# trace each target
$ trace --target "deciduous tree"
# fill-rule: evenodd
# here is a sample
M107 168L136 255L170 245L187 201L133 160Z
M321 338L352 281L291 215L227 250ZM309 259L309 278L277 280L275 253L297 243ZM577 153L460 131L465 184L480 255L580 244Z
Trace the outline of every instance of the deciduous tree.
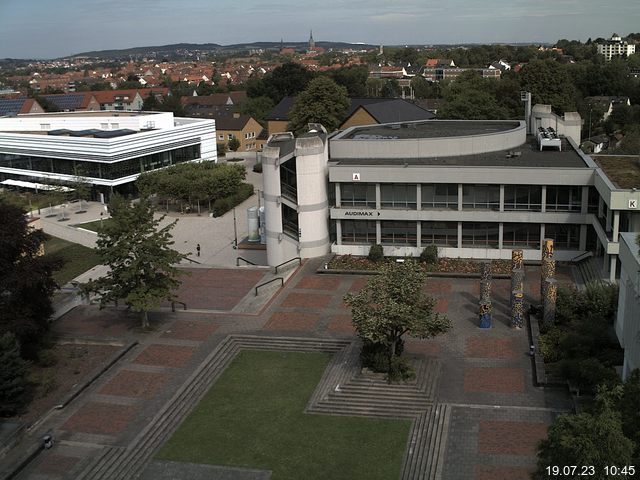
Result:
M290 120L289 129L298 132L304 131L308 123L320 123L330 132L336 130L343 121L349 106L349 101L346 88L336 84L333 80L326 77L318 77L310 82L306 90L298 96L290 112Z
M27 401L28 392L27 367L25 360L20 355L20 348L18 342L13 334L8 332L0 336L0 417L14 415L20 411Z
M388 263L381 266L379 275L371 277L363 289L354 294L347 294L344 299L346 304L351 308L353 324L359 337L366 341L386 346L389 357L390 366L404 335L409 334L416 338L430 338L446 332L451 328L451 321L445 316L434 312L435 299L426 296L423 289L427 276L423 269L413 260L407 260L403 263Z
M158 227L163 218L155 219L149 201L143 198L137 203L131 204L121 197L115 195L110 205L111 220L103 225L98 234L97 251L104 265L109 266L109 271L105 276L82 285L84 292L98 294L101 308L109 303L121 300L134 311L140 313L143 329L148 327L148 311L158 307L162 301L171 301L174 297L174 291L180 284L178 277L180 273L175 264L187 256L172 249L171 229L175 226L176 220L163 228Z

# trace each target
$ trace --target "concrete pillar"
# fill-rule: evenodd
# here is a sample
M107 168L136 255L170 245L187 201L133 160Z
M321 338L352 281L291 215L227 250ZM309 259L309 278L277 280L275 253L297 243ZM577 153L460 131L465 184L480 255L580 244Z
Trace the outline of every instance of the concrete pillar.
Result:
M262 172L265 222L265 228L267 251L267 261L268 265L274 266L279 264L286 260L285 256L284 247L281 243L283 232L282 225L281 202L280 170L279 167L280 147L267 146L263 150L262 156L263 174Z
M376 183L375 187L376 197L376 209L379 210L381 209L381 188L380 183Z
M605 231L607 232L611 232L612 228L612 210L609 208L607 208L606 219L605 225L606 225Z
M612 254L614 255L610 255L610 262L609 277L609 281L612 283L616 281L617 259L618 255Z
M501 184L500 186L499 195L499 210L500 212L504 212L505 194L505 186Z
M458 222L457 242L457 245L459 249L462 248L462 222Z
M584 186L582 187L581 208L581 213L583 214L587 214L588 212L589 189L589 186Z
M458 211L462 211L463 209L463 184L458 184Z
M422 205L421 188L421 184L419 183L417 183L416 188L416 195L417 211L423 210L422 209Z
M615 210L614 212L613 210L613 230L612 241L615 242L619 242L619 234L620 216L620 212L619 210Z
M341 220L337 219L339 220L334 221L336 222L336 241L337 245L342 245L342 235Z
M503 249L503 239L504 227L502 222L500 222L499 225L499 239L498 249L501 250Z
M336 182L335 187L335 205L337 208L341 208L341 184Z
M546 201L547 187L546 185L542 185L541 190L541 212L546 212Z
M381 224L379 220L377 220L376 223L376 244L381 244Z
M586 250L587 234L588 232L587 227L589 226L582 224L584 225L580 225L579 244L579 250L584 251Z
M417 248L421 248L422 247L421 240L421 221L417 221L416 224L416 232L417 238L416 236L417 244Z

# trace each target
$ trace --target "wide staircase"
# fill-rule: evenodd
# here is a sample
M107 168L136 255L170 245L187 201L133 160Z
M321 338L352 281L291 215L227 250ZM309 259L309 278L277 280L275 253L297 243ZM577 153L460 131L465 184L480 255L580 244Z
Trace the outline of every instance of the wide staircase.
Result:
M591 283L602 284L604 280L600 265L602 260L599 258L590 256L575 263L582 278L583 283L585 286Z

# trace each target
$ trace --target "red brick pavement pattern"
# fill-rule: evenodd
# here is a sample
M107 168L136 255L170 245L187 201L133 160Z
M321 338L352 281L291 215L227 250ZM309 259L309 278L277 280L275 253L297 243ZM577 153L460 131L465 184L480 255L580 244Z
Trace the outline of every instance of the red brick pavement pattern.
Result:
M450 280L429 278L426 283L424 291L428 294L432 295L435 294L450 294L452 291L452 281Z
M474 367L465 369L464 386L464 392L508 393L524 393L524 379L525 375L523 369L513 368L488 368Z
M95 434L114 435L122 432L133 419L138 411L137 407L131 406L117 405L95 402L90 402L78 410L74 415L70 417L62 427L63 430Z
M355 328L353 327L351 315L333 315L326 329L331 332L344 333L355 334Z
M122 370L105 385L102 388L99 392L100 394L142 398L151 398L164 386L168 379L168 374L133 371L129 370Z
M219 327L219 325L204 321L182 320L177 320L167 328L161 337L184 340L201 341L207 340Z
M355 278L349 290L350 293L354 293L362 289L368 281L369 277L361 277L359 278Z
M267 330L302 331L309 331L314 328L319 319L319 316L315 314L291 312L277 312L272 314L264 329Z
M478 453L486 454L513 455L530 456L535 457L538 443L547 437L547 425L543 423L517 422L508 421L479 421L478 448Z
M338 289L341 282L340 278L333 277L329 277L324 275L315 275L317 276L304 277L294 288L306 289L327 290L333 291Z
M96 305L84 305L75 308L65 315L53 323L53 329L56 334L61 335L79 337L100 337L119 338L140 327L140 318L138 314L121 310L111 309L100 310Z
M266 274L261 270L239 269L203 269L182 269L190 274L181 276L182 284L177 292L177 299L186 303L189 309L231 310Z
M449 300L446 298L439 298L436 303L434 307L434 312L437 313L447 313L449 304Z
M432 340L408 340L405 344L405 351L408 353L422 355L428 357L439 357L441 352L441 344L436 342Z
M76 465L79 460L78 458L54 454L44 454L35 469L35 473L49 477L54 475L62 477L69 474L69 471Z
M474 480L530 480L532 471L528 469L520 467L497 466L491 465L477 465L475 471Z
M523 354L518 347L518 342L516 338L495 338L480 336L467 338L465 349L465 356L471 358L485 358L508 359L515 359Z
M283 307L292 307L315 308L326 308L333 297L330 295L323 295L307 293L294 293L289 294L285 299L281 305Z
M190 347L166 345L150 345L137 356L133 363L149 365L171 367L181 367L189 360L195 351L195 349Z

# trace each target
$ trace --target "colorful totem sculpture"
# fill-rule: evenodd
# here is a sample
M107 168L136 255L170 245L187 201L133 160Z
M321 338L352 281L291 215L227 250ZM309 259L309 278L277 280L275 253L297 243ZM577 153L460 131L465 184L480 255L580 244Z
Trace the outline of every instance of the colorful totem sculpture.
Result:
M523 254L523 250L519 249L515 249L517 250L512 250L512 269L524 268Z
M524 323L524 292L521 290L517 290L512 292L513 303L511 310L511 327L517 328L519 329L523 327Z
M512 294L510 298L510 305L513 306L514 301L513 296L513 292L518 291L524 291L524 286L525 272L524 268L513 268L511 275L511 290Z
M556 308L557 290L557 281L553 278L547 278L545 282L546 283L544 291L543 304L543 322L545 326L550 327L555 323Z
M480 328L491 328L491 315L492 311L491 296L491 284L492 278L491 273L492 267L491 263L487 262L482 264L481 274L480 289L479 315L480 321Z

